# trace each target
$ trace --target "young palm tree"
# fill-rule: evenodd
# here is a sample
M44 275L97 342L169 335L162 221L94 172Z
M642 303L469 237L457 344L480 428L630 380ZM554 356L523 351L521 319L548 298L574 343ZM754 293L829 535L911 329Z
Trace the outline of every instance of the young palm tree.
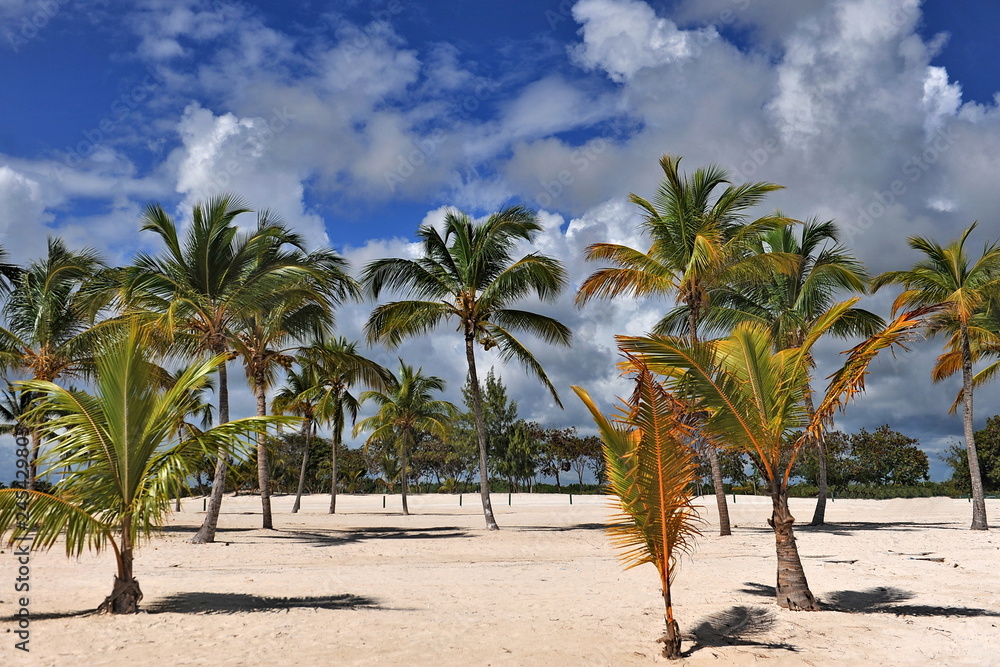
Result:
M776 592L779 605L794 610L815 610L819 608L808 586L797 550L792 527L794 519L788 508L788 484L798 451L845 400L862 391L868 364L881 349L903 343L921 324L922 312L906 313L882 331L853 349L842 369L833 378L822 401L810 418L805 408L805 397L809 391L810 349L858 300L854 298L831 307L808 331L801 346L775 351L776 343L768 329L751 323L739 324L728 338L693 344L683 339L657 336L618 338L622 352L664 377L665 388L693 405L691 410L705 413L699 432L723 446L753 452L757 457L772 499L772 514L768 522L774 530L778 565Z
M440 378L423 374L423 368L416 369L400 361L399 377L393 382L389 392L367 391L361 394L360 403L371 400L380 407L376 414L359 422L354 429L354 434L364 431L371 431L366 443L366 447L376 444L391 444L398 453L399 459L403 515L408 515L407 495L409 474L408 457L421 433L425 432L443 439L450 429L450 423L458 413L454 405L446 401L431 399L432 393L444 391L445 382Z
M794 270L776 275L768 282L733 283L712 291L710 306L704 314L706 329L725 335L739 322L756 322L768 327L778 349L800 347L813 324L832 307L836 295L866 292L870 277L863 265L838 243L838 229L833 221L810 220L803 223L798 234L793 228L783 227L765 232L751 244L755 254L778 253L794 259ZM864 309L850 308L831 327L828 334L839 338L870 337L886 325L882 318ZM826 447L820 434L813 444L819 452L819 493L811 525L823 525L827 494ZM681 333L686 320L686 308L681 306L664 319L674 318L669 333ZM811 392L806 395L806 408L810 415L815 411Z
M908 270L887 272L879 275L871 282L874 290L892 284L902 285L904 290L894 301L893 310L930 305L939 305L944 316L958 325L958 343L961 354L964 435L971 479L973 514L971 530L988 530L983 486L974 436L973 419L973 355L971 346L970 323L988 300L1000 291L1000 247L995 243L986 246L981 257L971 266L964 245L977 223L973 223L959 238L943 247L931 239L915 236L908 238L908 246L924 254L924 258ZM935 331L933 319L930 330Z
M348 414L353 426L358 416L359 400L349 392L354 385L363 384L374 390L387 391L395 380L390 371L373 361L357 353L357 344L342 337L326 340L321 340L303 350L303 357L300 362L314 365L318 383L315 388L317 397L316 409L319 421L332 426L331 481L331 500L328 513L335 514L336 508L338 470L337 452L343 441L343 434Z
M622 513L609 524L609 531L628 568L652 562L658 569L665 610L664 658L675 659L681 657L681 636L673 611L670 585L676 573L679 556L693 548L693 538L700 534L691 489L698 478L696 454L686 443L691 429L678 419L685 411L653 378L648 370L637 363L636 388L631 400L621 406L614 422L603 415L584 389L572 387L591 412L603 439L609 491L620 500Z
M142 593L133 571L134 547L161 526L168 511L171 494L180 479L191 473L198 459L208 448L234 452L238 442L281 418L253 418L226 423L178 441L177 422L192 410L198 392L225 358L217 357L191 365L169 389L163 390L163 373L152 361L149 333L133 323L120 338L103 341L95 360L93 394L63 388L46 381L27 381L21 387L42 397L31 410L39 415L57 414L41 427L53 447L42 458L66 472L51 494L13 489L0 490L0 534L9 534L15 543L34 531L33 548L47 549L63 539L68 556L78 556L84 549L101 550L109 546L115 554L117 569L113 590L98 609L110 613L136 613ZM26 512L22 506L25 492L29 495Z
M5 369L18 369L34 380L51 382L61 377L82 375L92 361L90 350L94 341L94 334L83 301L85 285L103 266L97 253L91 250L70 251L60 239L48 239L47 256L40 261L33 262L15 278L14 288L3 309L7 327L0 327L0 365ZM32 435L28 488L33 489L37 475L37 460L41 443L41 433L36 429Z
M535 252L513 259L519 242L532 242L542 228L533 212L521 207L509 207L490 216L485 222L476 222L456 210L446 214L443 234L428 224L417 230L423 247L421 259L381 259L370 263L363 272L362 281L374 299L384 290L405 291L418 300L397 301L376 307L364 328L369 342L383 341L394 347L407 337L427 333L448 319L457 324L464 338L479 446L479 468L481 497L488 530L498 530L489 496L488 455L482 400L475 359L475 344L486 350L496 347L502 361L516 359L548 388L557 404L562 407L558 395L538 361L514 334L520 331L530 333L549 343L570 345L571 334L567 327L552 318L512 307L518 302L533 294L543 301L553 300L565 285L566 271L558 260Z
M342 287L342 260L328 252L305 254L302 238L275 222L266 211L260 214L256 225L244 233L234 224L237 217L250 211L241 199L226 193L194 207L191 226L182 241L176 222L154 203L144 210L142 230L157 233L166 247L159 257L140 253L125 279L124 300L133 310L155 314L162 327L181 341L188 341L191 352L230 355L241 323L248 318L280 310L284 304L311 302L327 306ZM216 466L207 516L193 543L214 542L228 463L221 455ZM219 366L219 422L230 421L228 375L226 365Z
M635 296L672 296L687 309L687 336L697 342L699 322L710 304L711 288L737 280L772 278L776 269L787 270L794 266L794 259L775 254L755 254L750 251L752 242L760 234L795 222L777 215L748 220L750 209L762 203L767 194L782 187L766 182L730 185L726 171L714 165L697 169L692 178L678 172L680 157L665 155L659 160L664 176L652 202L632 193L629 198L644 212L642 229L651 239L650 249L645 252L618 244L598 243L586 248L586 258L591 261L606 261L613 266L600 269L587 278L579 289L576 299L579 306L594 298L612 299L629 293ZM721 536L731 534L721 470L715 449L707 447L719 512ZM656 329L659 334L666 325L664 320Z

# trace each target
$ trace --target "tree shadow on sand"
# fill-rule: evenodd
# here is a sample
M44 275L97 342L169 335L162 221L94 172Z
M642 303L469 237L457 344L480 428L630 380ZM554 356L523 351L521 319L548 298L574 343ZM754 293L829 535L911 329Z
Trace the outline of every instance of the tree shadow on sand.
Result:
M759 607L735 606L727 610L704 618L698 624L685 638L693 642L693 646L683 653L683 657L690 657L694 652L707 647L719 647L738 646L798 652L798 648L785 642L768 642L761 637L773 629L778 619L774 610Z
M249 612L263 612L286 611L296 608L339 610L375 609L382 608L374 599L350 594L303 597L265 597L248 594L237 593L184 592L172 595L141 606L147 613L229 614Z
M901 616L918 616L922 617L943 616L970 617L1000 617L1000 611L970 607L952 607L925 605L897 604L910 600L916 595L912 592L892 587L876 587L861 591L838 591L825 594L821 602L823 609L847 613L880 613Z
M795 530L804 534L814 532L828 533L839 536L852 536L861 531L885 530L906 532L921 531L926 529L947 530L962 530L967 531L968 529L953 523L943 522L928 522L910 521L888 522L870 522L859 521L853 522L825 523L816 527L808 524L796 525Z

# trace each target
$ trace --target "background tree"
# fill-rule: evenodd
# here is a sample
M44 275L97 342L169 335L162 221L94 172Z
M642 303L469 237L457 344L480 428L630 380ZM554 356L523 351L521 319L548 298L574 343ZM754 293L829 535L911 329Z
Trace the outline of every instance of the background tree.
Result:
M552 428L543 430L541 438L541 451L538 470L542 475L555 477L557 489L561 490L560 473L572 471L572 462L575 457L574 446L577 432L575 426L559 429Z
M985 428L975 432L975 437L985 492L992 493L1000 492L1000 415L994 415L987 419ZM968 472L968 459L965 448L960 444L955 443L949 447L942 458L952 469L951 483L959 490L969 493L970 489L970 478Z
M549 343L570 345L570 329L549 317L512 307L532 294L543 302L553 300L566 284L566 271L558 260L535 252L514 259L520 243L532 243L542 229L534 212L521 207L508 207L477 223L457 210L446 213L443 234L430 225L422 225L418 231L424 255L419 259L379 259L367 266L361 279L375 299L385 290L404 291L419 300L397 301L376 307L365 327L369 342L382 341L396 347L406 337L427 333L446 320L456 320L464 338L480 453L480 490L487 529L498 530L489 496L488 440L483 419L483 408L475 357L476 343L486 350L496 348L501 361L517 360L550 391L556 403L562 408L557 392L537 360L514 334L525 331Z
M863 428L857 433L850 436L851 453L855 469L853 476L858 483L877 485L913 485L928 478L929 464L927 456L919 447L919 439L911 438L891 429L888 425L884 425L871 432Z
M441 438L445 438L451 422L458 410L449 402L432 398L432 393L444 391L445 382L440 377L423 374L423 368L415 369L400 360L399 375L392 384L390 392L366 391L360 397L361 403L372 400L379 408L376 414L359 422L354 429L354 434L365 431L371 432L365 444L378 443L384 445L390 444L398 457L402 499L403 514L408 515L407 493L409 472L407 456L419 440L422 433L428 433Z
M767 216L750 221L749 211L763 202L767 194L782 187L765 182L730 185L726 170L712 166L697 169L691 178L678 172L680 158L663 155L659 162L664 175L652 201L630 193L630 200L640 208L644 217L641 229L652 241L646 253L620 244L595 243L586 249L587 260L608 262L611 266L600 269L586 279L577 293L576 302L581 305L594 298L615 298L627 294L636 296L673 296L687 311L687 334L692 342L697 341L699 321L710 304L711 288L737 280L770 279L776 267L786 268L791 262L779 256L752 254L750 244L760 234L793 222L778 216ZM722 476L715 450L708 447L720 520L720 535L731 534ZM669 321L666 317L653 331L664 334Z
M309 464L311 444L315 436L317 428L316 417L316 405L319 399L319 380L316 367L307 361L297 369L288 369L285 384L277 390L272 403L272 410L278 414L293 414L302 418L301 434L302 438L301 461L295 500L291 512L296 513L300 510L301 499L306 484L307 468Z
M1000 288L1000 247L995 243L986 245L981 257L971 266L963 245L977 225L973 223L959 238L944 246L923 237L913 236L908 239L908 246L924 255L923 259L906 271L892 271L881 274L874 279L872 285L875 290L890 284L902 285L904 290L894 301L893 310L926 306L936 306L950 322L958 324L958 340L961 351L963 406L963 425L970 477L973 512L971 530L988 530L982 478L976 448L973 425L973 359L969 329L971 320ZM932 332L940 328L940 322L932 319L928 321Z
M64 377L81 377L92 362L92 348L95 342L86 286L104 265L94 250L70 251L61 239L49 238L47 245L47 256L38 261L31 262L24 271L13 274L4 269L0 275L14 280L13 289L3 308L5 326L0 328L0 367L22 373L33 380L51 382ZM37 462L41 445L41 431L33 429L28 488L34 490L37 477Z

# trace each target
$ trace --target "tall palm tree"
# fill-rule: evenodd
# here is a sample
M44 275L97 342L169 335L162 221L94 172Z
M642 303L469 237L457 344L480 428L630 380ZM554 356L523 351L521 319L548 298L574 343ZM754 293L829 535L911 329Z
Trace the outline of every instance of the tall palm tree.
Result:
M988 526L982 480L974 436L973 419L973 355L971 346L970 325L990 297L994 297L1000 289L1000 246L996 243L986 245L981 257L972 265L964 247L965 242L978 224L974 223L958 238L943 247L931 239L915 236L908 238L908 245L925 256L908 270L886 272L876 277L871 284L876 291L886 285L897 284L904 288L893 304L894 311L904 308L933 305L938 306L945 317L958 325L958 343L961 354L964 435L971 479L973 514L971 530L987 530ZM936 331L935 320L930 319L930 331Z
M291 511L296 514L299 510L306 477L311 443L316 434L317 425L316 414L316 405L320 397L317 367L307 362L303 364L300 359L299 369L288 369L285 384L277 390L272 401L272 411L278 414L293 414L303 418L301 427L304 440L304 447L295 501Z
M331 497L329 513L334 515L336 508L338 470L337 452L343 441L343 434L348 414L353 425L357 418L359 401L350 391L355 385L362 384L373 390L387 391L395 380L392 373L377 363L357 353L357 344L342 337L318 341L303 350L303 357L299 362L313 364L316 370L317 410L318 420L332 426L331 481Z
M819 608L808 586L796 546L792 526L795 521L788 508L788 484L798 451L844 401L862 391L868 365L880 350L905 342L921 324L920 313L905 313L885 329L852 350L843 368L834 376L822 400L811 417L805 409L805 397L809 391L810 350L817 340L857 302L856 298L834 305L810 327L801 346L775 351L776 342L767 328L751 323L739 324L728 338L693 344L682 338L660 337L619 337L620 349L640 364L663 376L666 389L692 404L691 410L705 414L699 428L702 434L713 439L718 445L755 453L772 498L771 525L775 535L777 559L777 598L779 605L794 610L814 610Z
M50 382L65 376L76 377L84 374L92 360L90 351L95 337L85 303L85 286L104 265L94 250L70 251L59 238L49 238L47 246L47 256L41 260L31 262L24 271L15 276L14 288L3 309L7 326L0 328L0 365L5 369L18 369L32 379ZM33 490L37 474L37 463L41 442L41 431L33 430L28 485Z
M10 489L0 490L0 534L11 533L11 539L18 542L35 530L31 547L46 549L63 539L68 556L78 556L84 549L101 550L109 546L115 554L117 569L113 590L98 609L110 613L136 613L142 594L133 571L134 548L161 526L168 511L171 494L179 479L191 473L200 455L209 448L233 452L241 440L282 418L253 418L229 422L178 441L177 420L191 411L198 392L226 357L220 356L191 365L169 389L164 390L161 370L154 364L148 331L132 323L124 336L103 343L95 359L93 394L66 389L46 381L27 381L21 387L42 397L31 410L41 415L57 414L41 428L53 446L42 458L66 472L51 494ZM26 512L22 505L24 492L30 496Z
M631 400L621 406L617 418L612 421L603 415L584 389L573 386L574 390L590 411L599 429L604 444L603 455L606 463L609 491L619 498L622 513L612 519L608 529L615 544L622 551L621 558L629 568L652 562L658 570L665 609L664 658L673 659L681 658L681 639L678 624L674 617L670 586L675 576L680 555L693 549L693 539L700 534L698 514L693 505L692 488L698 478L695 451L684 443L691 429L679 419L684 408L658 384L648 370L640 366L636 375L636 388Z
M266 210L259 215L256 225L244 232L235 225L235 218L250 211L242 200L232 194L221 194L193 208L191 225L182 241L177 224L158 204L151 204L144 210L142 230L158 234L165 247L160 255L140 254L125 278L124 301L133 310L153 314L164 329L196 354L231 354L240 323L252 316L279 310L285 303L305 301L327 304L338 283L324 280L328 271L340 276L342 262L328 253L306 254L302 238L275 222ZM227 459L220 455L216 466L210 502L204 523L191 542L214 542L225 483ZM224 423L230 420L228 374L225 363L219 367L219 422Z
M550 391L558 406L563 407L556 391L538 361L514 334L521 331L530 333L551 344L570 345L571 331L553 318L514 308L516 303L533 294L543 301L553 300L566 284L566 272L560 261L536 252L514 259L520 242L531 243L542 229L534 212L521 207L509 207L493 214L483 222L475 222L462 212L450 211L445 216L443 234L427 223L417 230L423 253L420 259L379 259L366 266L361 279L374 299L385 290L406 292L417 300L396 301L376 307L364 328L369 342L383 341L395 347L408 337L427 333L448 319L456 323L463 336L479 444L480 489L487 529L498 530L489 496L488 453L481 394L474 351L477 343L485 350L496 348L502 361L516 359Z
M628 293L637 296L672 296L687 309L687 334L691 341L698 341L698 325L709 305L711 288L736 280L771 278L777 269L787 270L794 265L794 260L780 255L751 253L751 244L760 234L795 222L776 215L749 220L749 210L762 203L768 193L778 190L781 186L765 182L731 185L726 171L716 166L698 168L691 178L678 172L680 157L662 155L660 165L664 175L652 201L631 193L630 200L640 208L644 217L641 229L651 240L650 250L643 252L624 245L608 243L593 244L586 249L586 260L608 262L611 266L600 269L586 279L577 293L576 302L581 305L594 298L616 298ZM707 447L720 518L720 534L731 534L721 470L716 450ZM662 333L670 320L663 320L654 331Z
M725 335L739 322L756 322L768 327L778 349L801 347L810 328L833 306L835 296L865 293L871 277L863 265L839 243L837 226L832 220L823 222L813 219L803 223L798 231L790 227L782 227L765 232L750 244L755 254L775 253L794 259L794 270L773 276L768 282L732 283L711 291L711 303L704 316L705 329ZM840 338L869 337L886 326L882 317L863 309L850 307L828 330L828 335ZM812 444L817 448L819 461L819 493L811 525L823 525L827 495L826 446L820 433ZM683 305L665 319L674 318L671 333L680 333L686 319ZM806 396L806 407L810 416L814 411L813 397L810 391Z
M389 392L367 391L361 394L360 403L371 400L380 407L376 414L359 422L354 429L355 435L363 431L370 431L365 447L377 444L394 446L399 456L403 515L409 515L407 497L409 472L408 465L408 455L413 449L421 432L444 438L450 429L450 423L458 413L457 408L449 402L432 398L432 393L444 391L445 383L440 377L423 374L423 368L415 369L400 360L399 376L392 384Z

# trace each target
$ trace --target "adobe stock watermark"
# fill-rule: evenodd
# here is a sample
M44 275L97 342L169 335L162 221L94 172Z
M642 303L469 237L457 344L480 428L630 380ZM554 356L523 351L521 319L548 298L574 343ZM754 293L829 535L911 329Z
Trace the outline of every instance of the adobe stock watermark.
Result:
M67 169L75 169L81 165L118 132L125 122L140 106L149 101L164 82L154 70L147 68L145 76L138 82L113 100L109 108L109 113L94 126L81 131L82 140L73 145L66 146L61 157L62 165L55 165L52 169L52 176L57 179L62 179Z
M411 141L413 149L397 155L395 168L384 171L383 176L386 186L390 192L395 193L398 187L404 183L421 168L426 165L428 161L450 137L451 133L439 127L425 137ZM492 80L485 80L478 83L471 94L466 95L456 106L451 117L453 124L466 120L482 107L482 104L494 96L500 86Z
M14 616L16 624L15 636L20 640L15 642L15 649L29 652L30 632L30 623L29 598L26 594L30 592L30 542L33 536L27 535L17 545L13 555L17 557L17 576L14 582L14 591L19 594L16 600L18 609ZM29 526L29 518L30 495L25 489L31 476L29 439L22 434L15 437L17 462L15 477L23 482L22 489L16 494L15 504L18 510L16 525L16 530L27 530Z
M866 232L880 219L885 216L891 207L898 202L903 195L931 169L952 146L961 135L952 124L938 130L923 151L913 154L905 160L901 167L902 174L906 179L898 178L892 181L886 190L874 191L868 203L859 207L856 212L857 217L842 228L845 242L850 242L854 237Z
M8 31L6 38L11 50L16 54L42 31L59 12L64 5L68 4L70 0L43 0L39 5L38 10L29 16L23 17L17 25L15 31Z

